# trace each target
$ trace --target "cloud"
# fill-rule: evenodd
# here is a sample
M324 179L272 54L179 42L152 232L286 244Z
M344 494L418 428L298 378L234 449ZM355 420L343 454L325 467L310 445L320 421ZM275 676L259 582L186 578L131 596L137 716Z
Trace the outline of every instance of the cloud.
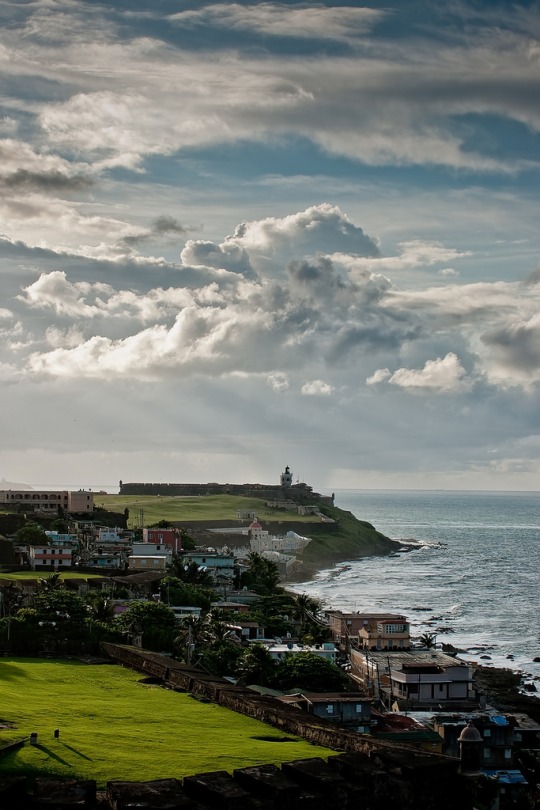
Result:
M273 390L277 392L282 392L290 389L290 385L289 381L286 375L279 373L269 374L267 378L267 383Z
M65 191L69 190L78 191L89 189L95 182L93 178L83 175L75 175L69 176L59 171L41 172L34 172L24 169L18 169L14 172L0 176L0 184L9 189L47 191Z
M335 388L328 383L319 379L317 379L306 383L302 386L301 391L302 394L308 396L329 396L335 392Z
M210 241L196 240L188 240L181 253L181 264L188 265L211 267L217 269L224 269L234 273L239 273L248 277L255 277L248 253L244 248L237 244L227 242L216 244Z
M466 372L458 358L453 352L449 352L445 357L427 361L422 369L414 369L402 368L389 375L388 369L378 369L366 382L371 385L385 381L389 383L410 391L430 391L441 393L464 391L470 389L471 381L467 379Z
M297 8L280 3L263 2L253 5L246 6L239 3L221 3L211 4L202 9L185 11L171 15L170 19L179 25L190 27L198 25L211 25L226 29L284 37L288 37L348 40L369 32L375 24L385 16L387 12L366 8L355 8L345 7L329 8L318 5L312 6L309 10L303 6Z
M480 337L480 341L489 351L484 357L486 372L489 381L501 387L523 386L528 389L540 381L540 315L536 314L526 320L515 318L511 319L484 333Z

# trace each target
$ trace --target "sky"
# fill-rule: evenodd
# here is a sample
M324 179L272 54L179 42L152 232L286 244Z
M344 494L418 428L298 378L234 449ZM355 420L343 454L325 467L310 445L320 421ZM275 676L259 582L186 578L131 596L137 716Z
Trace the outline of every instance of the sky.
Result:
M4 1L0 8L0 349L1 413L0 480L37 486L117 489L118 481L276 483L284 467L319 491L345 488L538 490L540 468L540 10L538 2L390 0L386 2L210 2L206 0L117 0L114 4L73 0Z

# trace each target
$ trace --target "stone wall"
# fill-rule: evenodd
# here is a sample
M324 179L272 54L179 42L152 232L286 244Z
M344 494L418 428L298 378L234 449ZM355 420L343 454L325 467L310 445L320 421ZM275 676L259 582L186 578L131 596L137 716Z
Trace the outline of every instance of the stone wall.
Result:
M376 754L383 757L393 757L397 752L409 758L412 764L420 757L424 763L428 757L432 767L438 767L456 773L458 765L456 760L436 754L420 753L405 746L379 740L344 729L329 721L309 715L296 708L279 703L270 697L259 695L243 687L233 685L224 680L156 653L125 645L103 643L103 651L119 663L150 676L160 678L171 687L188 691L195 695L203 697L231 710L269 724L286 733L301 737L317 745L340 751L353 753Z

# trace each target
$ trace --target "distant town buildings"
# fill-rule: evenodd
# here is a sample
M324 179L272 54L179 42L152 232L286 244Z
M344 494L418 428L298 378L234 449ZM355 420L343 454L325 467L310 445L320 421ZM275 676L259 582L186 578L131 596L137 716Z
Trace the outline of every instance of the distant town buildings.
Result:
M29 511L49 513L53 512L58 513L59 508L66 512L78 513L87 512L92 512L94 508L93 493L85 490L71 491L64 490L60 491L52 490L0 490L0 504L5 504L11 507L18 507L23 511Z

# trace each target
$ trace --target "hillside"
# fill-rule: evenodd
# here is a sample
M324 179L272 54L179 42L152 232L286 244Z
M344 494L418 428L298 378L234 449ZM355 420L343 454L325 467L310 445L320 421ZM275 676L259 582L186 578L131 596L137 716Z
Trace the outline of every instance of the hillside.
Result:
M239 520L236 513L240 510L253 511L266 529L275 534L282 534L291 529L313 539L301 556L304 563L305 576L309 576L317 569L337 562L375 555L383 555L396 551L397 543L376 530L370 523L359 520L350 512L327 505L320 505L320 512L335 522L323 522L319 516L300 516L296 512L266 507L264 499L231 495L191 496L150 496L98 495L95 499L96 506L121 513L126 507L130 514L128 525L133 528L139 525L149 526L163 519L185 528L200 542L205 541L205 529L220 526L234 528L248 525L248 520ZM232 535L224 535L220 538L215 535L206 535L214 546L245 544L245 538L236 542Z

